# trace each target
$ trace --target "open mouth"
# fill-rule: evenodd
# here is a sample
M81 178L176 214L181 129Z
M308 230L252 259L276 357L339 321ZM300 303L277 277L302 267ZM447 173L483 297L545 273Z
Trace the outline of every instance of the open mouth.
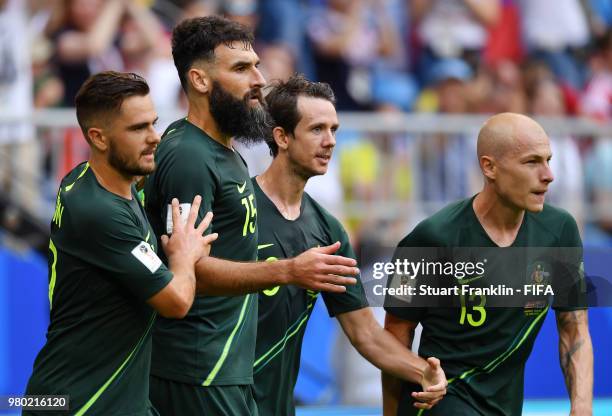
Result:
M144 152L141 153L141 156L147 158L147 159L151 159L153 158L155 153L155 149L151 149L153 150L148 150Z
M257 101L260 105L263 101L263 98L260 90L254 90L256 91L251 91L247 96L248 100L251 101Z

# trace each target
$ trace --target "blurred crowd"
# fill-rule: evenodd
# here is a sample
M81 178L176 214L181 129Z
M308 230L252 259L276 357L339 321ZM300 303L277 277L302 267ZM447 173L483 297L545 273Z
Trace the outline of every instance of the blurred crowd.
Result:
M612 123L612 0L114 0L0 0L0 112L18 116L36 108L71 107L78 88L90 74L107 69L138 72L150 82L152 96L160 115L186 107L171 55L170 38L173 25L186 18L219 13L253 27L262 71L267 80L284 79L298 70L310 78L330 83L336 94L338 111L471 113L517 112L545 116L586 116L604 123ZM473 137L443 135L412 137L344 131L339 137L336 162L325 185L315 181L312 190L332 207L356 201L416 200L437 205L472 194L479 186ZM578 140L570 136L553 137L553 170L558 173L549 198L569 208L579 219L584 218L592 240L612 246L612 140ZM15 196L15 165L32 167L23 180L36 183L64 169L57 164L76 162L84 147L79 147L79 133L35 132L32 125L17 122L0 124L0 186ZM359 216L343 215L357 236L365 236L369 228L386 226L379 221L373 225ZM265 164L266 150L250 152L253 174ZM33 212L40 212L36 196L20 190L19 197ZM71 157L53 155L48 142L62 140ZM587 203L598 212L584 212Z

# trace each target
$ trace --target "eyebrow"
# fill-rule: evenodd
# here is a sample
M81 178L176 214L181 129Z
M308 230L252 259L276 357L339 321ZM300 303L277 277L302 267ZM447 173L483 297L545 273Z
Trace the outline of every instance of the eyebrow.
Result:
M325 127L327 126L327 123L323 122L315 122L313 123L308 125L308 128ZM333 128L338 129L339 127L339 123L335 123L331 124L330 128L335 129Z
M540 154L535 153L531 153L526 155L521 158L522 160L526 160L534 158L539 159L547 159L552 158L552 153L550 153L544 156Z
M259 58L258 60L254 61L256 62L246 60L242 60L232 64L231 68L234 69L244 66L257 66L260 62Z
M148 122L143 122L134 124L127 127L128 130L137 130L148 127L151 123L152 124L154 125L159 119L159 117L156 117L153 121L152 123Z

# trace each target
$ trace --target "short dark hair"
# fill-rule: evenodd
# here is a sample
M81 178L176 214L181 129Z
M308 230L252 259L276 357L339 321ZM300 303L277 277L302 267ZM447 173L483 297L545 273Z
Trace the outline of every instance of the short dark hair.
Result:
M332 89L329 84L321 82L314 82L307 79L301 74L295 74L286 81L278 81L270 91L266 97L267 106L275 127L282 127L285 132L289 134L293 134L296 127L302 117L298 109L298 97L301 96L324 99L330 102L335 106L335 96ZM267 137L266 141L270 149L272 156L276 157L278 153L278 147L273 137Z
M77 120L86 139L89 142L87 131L95 122L99 122L101 118L107 117L112 113L119 110L124 100L132 96L144 96L150 93L149 87L145 79L134 73L124 73L112 71L105 71L90 76L83 84L80 88L76 96L75 101Z
M183 90L187 93L187 74L193 63L199 60L212 61L214 57L214 49L221 44L229 46L234 42L242 42L250 47L254 40L252 32L241 24L219 16L208 16L189 19L183 21L175 27L172 33L172 53Z

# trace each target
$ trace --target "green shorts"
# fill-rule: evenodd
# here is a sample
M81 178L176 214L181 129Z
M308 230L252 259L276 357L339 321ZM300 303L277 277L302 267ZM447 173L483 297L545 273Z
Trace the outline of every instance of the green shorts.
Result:
M452 394L448 394L430 410L421 410L413 406L414 400L412 397L406 399L402 398L398 409L397 416L470 416L481 416L481 413L472 407L467 402Z
M206 416L258 416L257 406L255 402L251 385L210 386L206 387L160 378L152 375L150 379L150 399L154 406L161 416L191 415Z

